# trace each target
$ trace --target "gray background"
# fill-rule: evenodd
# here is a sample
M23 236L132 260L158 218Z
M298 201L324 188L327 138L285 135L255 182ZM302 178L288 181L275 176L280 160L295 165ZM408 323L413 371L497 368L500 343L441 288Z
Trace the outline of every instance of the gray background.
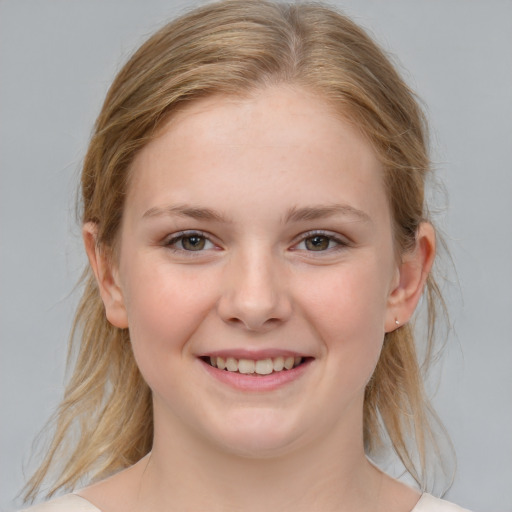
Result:
M449 499L476 511L512 511L512 96L512 1L503 0L353 0L337 2L399 59L407 79L427 104L433 132L433 154L440 178L447 186L448 200L441 199L440 225L449 235L449 241L459 284L448 288L453 327L440 376L435 402L457 449L459 469ZM13 510L19 503L12 501L23 482L22 463L30 454L32 440L56 405L62 389L66 343L76 296L72 291L83 262L79 232L74 220L73 199L80 165L95 116L114 73L132 50L162 23L191 3L182 1L143 0L0 0L0 245L1 424L0 509Z

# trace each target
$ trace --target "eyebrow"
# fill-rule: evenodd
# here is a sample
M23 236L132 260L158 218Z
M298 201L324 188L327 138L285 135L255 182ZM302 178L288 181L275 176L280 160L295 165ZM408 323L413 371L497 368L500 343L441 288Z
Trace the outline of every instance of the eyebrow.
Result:
M365 212L349 205L336 204L326 205L303 207L293 207L289 209L284 217L284 223L315 220L332 217L338 215L355 217L358 221L371 222L370 216ZM220 212L207 208L190 205L171 205L164 207L153 207L147 210L142 216L144 218L151 218L163 216L178 216L201 220L214 221L222 223L231 223L233 222Z
M162 216L171 216L175 215L200 220L206 220L226 223L231 222L225 216L220 213L208 208L199 207L188 205L172 205L165 207L154 207L147 210L142 216L144 218L150 218Z
M297 208L297 207L291 208L285 216L285 223L291 222L306 221L332 217L338 215L349 216L356 217L358 221L372 222L370 216L365 212L349 205L339 204L326 205Z

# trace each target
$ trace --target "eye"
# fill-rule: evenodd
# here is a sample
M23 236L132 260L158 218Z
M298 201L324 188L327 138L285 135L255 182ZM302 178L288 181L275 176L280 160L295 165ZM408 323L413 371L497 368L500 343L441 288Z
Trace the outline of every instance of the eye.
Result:
M315 235L315 236L304 239L305 246L307 250L316 251L321 251L329 249L333 241L329 237L322 235Z
M182 251L197 252L215 248L215 245L203 233L197 232L191 232L189 233L181 233L172 237L166 241L165 245L170 248L177 251Z
M348 242L339 237L332 234L315 232L311 233L307 233L303 235L302 240L295 247L296 250L302 250L310 252L325 252L343 248L348 245Z

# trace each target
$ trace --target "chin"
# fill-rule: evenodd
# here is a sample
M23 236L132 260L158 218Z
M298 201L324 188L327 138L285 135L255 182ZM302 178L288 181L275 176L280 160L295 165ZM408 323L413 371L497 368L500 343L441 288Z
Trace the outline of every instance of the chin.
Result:
M222 446L223 451L243 458L270 458L283 455L293 448L301 434L295 426L295 428L280 414L275 411L252 411L241 411L224 418L224 422L220 424L217 438L216 443Z

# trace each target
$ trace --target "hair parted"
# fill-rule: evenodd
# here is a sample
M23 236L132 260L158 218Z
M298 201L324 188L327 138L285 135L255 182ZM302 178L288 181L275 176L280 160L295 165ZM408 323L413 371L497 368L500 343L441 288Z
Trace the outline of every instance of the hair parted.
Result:
M137 50L118 74L110 88L98 118L83 165L81 184L81 221L97 223L99 250L115 251L132 162L137 152L156 136L169 117L198 98L216 94L241 96L280 83L311 90L327 101L335 111L355 124L372 144L382 164L393 221L397 257L414 246L419 224L428 219L424 197L425 182L430 170L426 123L415 97L381 49L351 19L320 3L284 3L256 0L225 0L200 7L164 26ZM33 499L52 470L58 475L48 495L62 488L73 488L83 478L100 479L136 462L151 450L153 432L151 392L138 370L131 349L128 330L118 329L108 322L93 273L88 267L83 274L84 292L77 311L71 337L69 362L74 361L74 368L62 402L54 417L55 433L45 460L27 485L26 499ZM387 438L406 468L423 489L427 486L427 448L434 437L432 414L423 386L422 370L416 352L412 326L406 324L386 335L381 356L364 397L364 440L368 456L378 452ZM434 323L442 298L433 277L429 276L424 294L428 309L428 332L421 341L428 359L432 354Z

